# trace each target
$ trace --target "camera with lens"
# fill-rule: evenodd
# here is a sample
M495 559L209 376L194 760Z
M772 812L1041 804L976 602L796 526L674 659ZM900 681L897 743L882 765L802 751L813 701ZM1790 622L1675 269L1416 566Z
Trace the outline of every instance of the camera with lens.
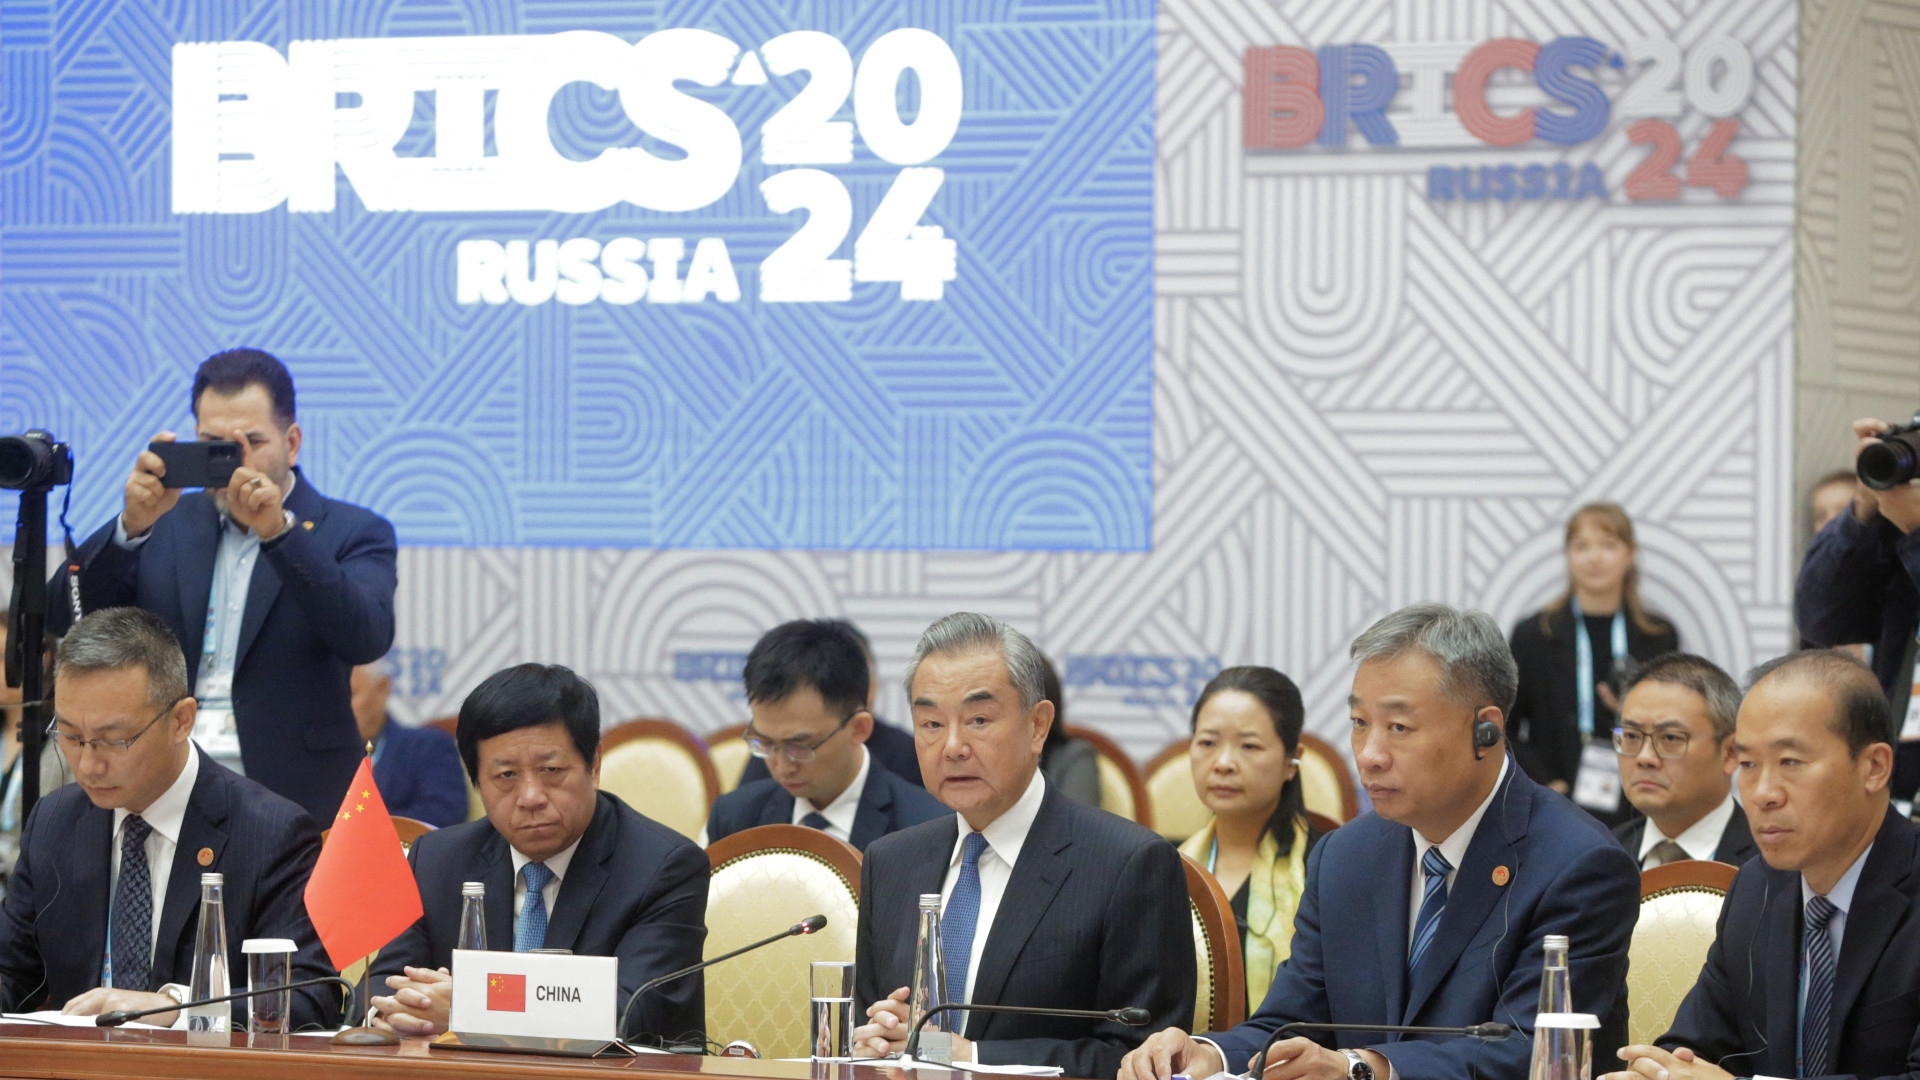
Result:
M57 441L47 430L31 429L22 434L0 437L0 489L31 491L45 491L57 486L69 484L72 480L73 460L69 444Z

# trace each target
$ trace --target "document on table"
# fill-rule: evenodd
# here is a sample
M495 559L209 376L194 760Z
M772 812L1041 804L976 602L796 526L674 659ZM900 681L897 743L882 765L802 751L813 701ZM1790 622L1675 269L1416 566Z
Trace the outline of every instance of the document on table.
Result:
M0 1013L0 1022L35 1023L72 1027L96 1027L96 1017L92 1015L69 1015L56 1010L49 1010L29 1013ZM156 1030L167 1030L137 1021L132 1021L120 1026Z

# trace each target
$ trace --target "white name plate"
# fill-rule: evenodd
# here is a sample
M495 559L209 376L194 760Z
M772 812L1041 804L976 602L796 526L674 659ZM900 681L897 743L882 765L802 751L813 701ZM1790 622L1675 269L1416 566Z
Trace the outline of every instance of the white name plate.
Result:
M453 999L449 1025L453 1033L609 1041L617 1038L618 959L611 957L455 950L452 955Z

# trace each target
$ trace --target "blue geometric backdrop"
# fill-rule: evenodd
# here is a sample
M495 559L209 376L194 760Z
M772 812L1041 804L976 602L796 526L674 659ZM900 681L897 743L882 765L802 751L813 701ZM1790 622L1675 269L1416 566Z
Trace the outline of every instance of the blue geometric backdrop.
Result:
M0 4L0 432L47 426L76 447L73 527L84 536L115 513L133 456L155 430L189 431L187 391L195 364L219 348L256 344L287 360L298 383L306 472L325 493L372 506L393 519L404 545L1147 550L1152 533L1151 459L1154 106L1154 0L557 3L534 0L105 0ZM731 79L675 89L724 111L741 134L740 172L718 199L693 211L661 212L622 202L594 213L371 211L343 173L330 212L173 213L174 45L185 42L259 42L285 58L293 41L602 31L630 44L668 27L707 29L741 47ZM809 218L771 210L760 184L792 166L761 161L761 125L808 84L807 74L758 75L763 43L794 30L821 30L842 42L857 66L874 40L903 26L931 30L958 57L964 104L953 140L921 166L945 173L918 225L940 227L958 262L939 299L904 299L900 284L855 280L848 301L772 303L761 300L761 263ZM460 242L624 237L723 240L741 296L693 303L458 303L454 270ZM614 147L643 147L668 162L683 155L662 127L640 131L614 91L575 81L556 94L547 119L554 149L576 163ZM903 168L874 154L860 129L848 163L806 165L835 177L851 196L851 226L828 258L854 260L856 239ZM436 154L435 98L423 93L395 152L404 160ZM901 123L916 120L920 83L908 76L894 90ZM495 155L494 94L488 92L486 154ZM292 142L327 137L280 119ZM855 120L852 100L831 118Z

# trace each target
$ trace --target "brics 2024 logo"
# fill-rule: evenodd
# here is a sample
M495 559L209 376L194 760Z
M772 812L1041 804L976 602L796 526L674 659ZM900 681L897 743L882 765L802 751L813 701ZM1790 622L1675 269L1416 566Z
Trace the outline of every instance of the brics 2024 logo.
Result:
M769 213L808 212L805 224L759 264L759 299L764 302L850 302L855 282L898 283L902 300L939 300L957 273L957 243L922 219L944 183L944 169L927 165L953 141L962 116L962 68L946 40L922 28L902 28L881 35L856 65L844 43L819 30L783 33L750 50L710 30L672 27L629 42L608 33L580 30L547 35L346 39L291 42L285 57L269 45L248 41L178 44L173 51L172 210L177 213L331 212L336 206L336 165L368 211L440 213L531 211L590 214L623 204L671 214L708 208L730 191L742 172L743 134L728 112L675 86L763 85L773 75L808 73L807 87L768 118L760 130L762 164L786 166L758 184ZM456 252L456 291L459 304L738 302L741 288L723 236L464 240ZM564 86L581 81L615 93L626 116L641 132L678 149L678 157L643 146L611 146L582 161L562 153L552 139L548 115ZM818 166L853 162L855 134L876 157L901 169L854 241L853 259L832 258L855 223L846 182ZM433 153L411 157L397 152L422 92L434 97ZM918 107L903 118L897 88L911 76ZM853 120L832 119L852 98Z

